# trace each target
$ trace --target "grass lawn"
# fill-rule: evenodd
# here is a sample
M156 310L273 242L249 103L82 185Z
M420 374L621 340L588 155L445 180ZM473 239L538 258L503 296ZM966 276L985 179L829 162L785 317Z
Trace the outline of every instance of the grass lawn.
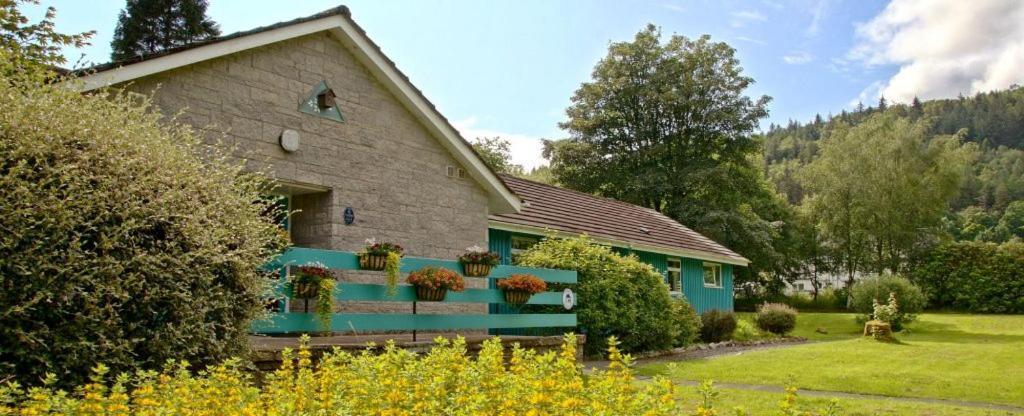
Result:
M970 408L966 407L936 404L909 403L891 399L843 399L837 399L839 414L846 416L903 415L938 416L1003 416L1012 414L1004 411ZM740 390L716 387L720 395L716 398L715 407L721 415L730 415L736 407L742 408L751 415L771 415L778 414L778 403L783 399L783 393ZM801 409L817 411L823 410L831 400L827 398L800 396L796 402ZM701 398L696 387L684 386L681 393L681 398L688 412L694 410L700 402Z
M890 396L921 397L975 401L1024 406L1024 316L924 314L903 333L897 334L899 344L886 344L859 336L860 328L849 314L825 314L805 313L800 315L795 334L824 342L776 349L749 351L741 354L674 363L656 363L643 366L637 372L646 375L661 374L679 380L712 380L726 382L783 386L791 384L807 389L875 394ZM828 334L816 333L816 328L823 328Z

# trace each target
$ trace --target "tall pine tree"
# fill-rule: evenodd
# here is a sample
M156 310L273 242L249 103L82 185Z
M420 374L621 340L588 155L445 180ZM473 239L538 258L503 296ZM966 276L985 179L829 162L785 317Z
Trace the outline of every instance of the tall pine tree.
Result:
M206 16L208 0L128 0L125 9L121 11L112 44L112 60L119 61L145 55L211 38L220 35L218 24Z

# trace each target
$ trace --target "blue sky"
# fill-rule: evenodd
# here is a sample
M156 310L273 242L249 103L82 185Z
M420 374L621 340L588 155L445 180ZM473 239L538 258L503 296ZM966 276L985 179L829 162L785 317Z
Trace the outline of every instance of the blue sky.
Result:
M664 33L695 37L705 34L734 46L747 74L757 81L748 94L772 96L768 122L784 123L787 119L808 120L816 113L838 112L861 100L873 105L882 92L898 101L917 95L934 98L1003 87L1020 80L1019 62L1024 60L1024 42L1022 1L988 0L973 8L952 0L837 1L833 0L694 1L676 0L632 1L422 1L347 0L354 18L442 112L470 139L482 135L499 135L512 139L515 160L530 166L540 163L538 138L558 138L566 136L557 126L574 90L587 79L594 64L606 53L609 41L628 40L649 22L660 26ZM57 28L64 32L97 30L92 47L65 53L73 61L84 53L87 60L97 63L108 61L110 41L123 1L42 0L42 5L58 8ZM308 15L339 5L336 1L211 0L208 14L228 33ZM965 35L974 23L997 30L989 35ZM933 72L950 65L947 72Z

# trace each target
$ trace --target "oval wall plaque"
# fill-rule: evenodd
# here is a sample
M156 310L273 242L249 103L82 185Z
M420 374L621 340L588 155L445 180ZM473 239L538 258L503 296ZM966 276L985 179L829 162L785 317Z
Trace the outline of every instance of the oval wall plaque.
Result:
M346 207L343 214L344 222L346 225L350 225L354 222L355 218L354 211L352 207Z

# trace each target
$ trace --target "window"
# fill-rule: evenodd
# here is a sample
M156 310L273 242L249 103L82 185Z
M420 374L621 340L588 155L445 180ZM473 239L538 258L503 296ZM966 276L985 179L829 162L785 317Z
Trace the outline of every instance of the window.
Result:
M677 258L669 258L667 261L667 276L670 292L682 292L681 275L681 260Z
M518 256L531 247L540 241L536 237L513 236L511 240L511 251L510 249L512 263L517 264Z
M721 264L704 263L703 268L704 287L714 287L719 288L723 287L722 280Z
M805 287L804 283L796 283L795 285L795 289L798 291L804 291L805 289Z

